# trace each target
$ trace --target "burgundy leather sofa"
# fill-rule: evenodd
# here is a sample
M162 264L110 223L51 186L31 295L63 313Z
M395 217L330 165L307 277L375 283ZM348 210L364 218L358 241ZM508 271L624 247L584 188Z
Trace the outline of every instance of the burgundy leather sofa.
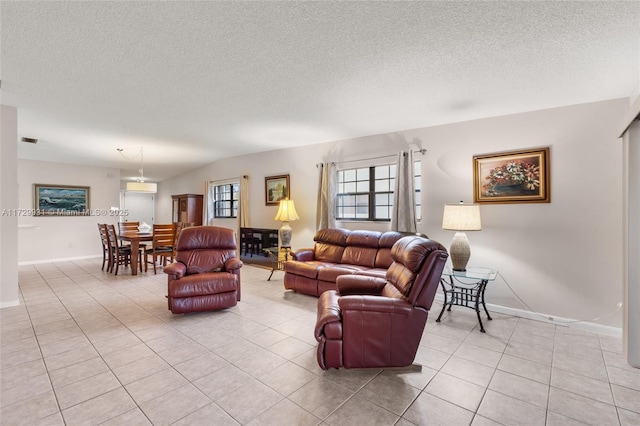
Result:
M338 276L351 274L384 277L392 262L391 253L391 248L404 234L392 231L388 232L367 231L361 230L352 231L338 228L320 229L314 236L315 243L313 248L297 250L291 254L292 258L284 264L284 287L301 293L317 296L330 289L336 289L336 280Z
M393 247L391 254L393 261L384 278L356 275L344 275L337 278L337 290L330 290L321 294L318 300L317 321L315 328L315 337L318 342L317 355L318 363L322 369L337 368L404 367L413 363L448 254L445 248L435 241L417 236L408 236L399 240Z
M185 227L181 232L177 244L175 262L164 268L164 272L168 274L168 308L173 314L222 309L235 306L240 299L241 293L240 268L244 265L236 256L237 247L235 233L232 229L210 226Z

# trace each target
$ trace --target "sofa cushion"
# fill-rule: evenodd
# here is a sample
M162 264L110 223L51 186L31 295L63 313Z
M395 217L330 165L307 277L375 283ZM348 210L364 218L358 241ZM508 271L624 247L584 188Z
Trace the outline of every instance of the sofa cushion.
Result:
M318 278L318 271L322 269L328 265L332 265L325 262L313 261L304 262L300 261L288 261L284 263L284 269L285 273L289 273L314 279Z
M359 275L369 276L373 277L386 278L387 269L385 268L368 268L364 269L361 269L354 274Z
M379 242L378 242L382 234L381 232L375 231L359 230L351 231L347 237L346 242L347 246L367 247L374 248L378 248Z
M317 261L331 263L340 263L345 249L344 247L323 243L315 243L315 260Z
M359 247L347 246L344 251L341 263L344 264L349 264L368 267L374 267L376 255L378 250L375 248Z
M329 228L327 229L322 229L317 232L314 237L314 242L322 242L330 244L342 246L346 246L346 241L351 231L345 229L339 228Z
M337 277L343 275L350 275L358 271L358 269L349 265L333 265L325 267L318 271L318 280L331 282L335 282Z
M341 262L343 264L350 264L370 267L374 267L376 255L378 250L378 240L382 234L380 232L372 231L352 231L348 236L346 242L346 247Z
M395 243L404 236L399 232L394 231L390 231L382 234L378 242L378 249L375 260L374 265L376 268L380 268L387 269L392 264L393 260L391 256L391 249Z
M319 230L314 237L314 241L316 242L314 249L315 260L333 263L340 263L342 259L347 238L350 233L347 229L333 228L331 229L327 229Z

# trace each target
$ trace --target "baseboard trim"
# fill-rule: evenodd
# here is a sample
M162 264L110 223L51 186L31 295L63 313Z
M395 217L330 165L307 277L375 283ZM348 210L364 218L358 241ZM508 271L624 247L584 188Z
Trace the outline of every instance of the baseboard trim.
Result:
M19 267L20 266L38 264L48 263L61 262L79 260L83 260L96 258L100 258L102 255L92 255L88 256L81 256L75 257L61 258L41 260L28 261L18 262Z
M0 309L5 308L16 306L17 306L20 304L18 299L16 299L16 300L4 302L0 302Z
M545 314L493 304L486 304L488 310L494 312L547 323L574 329L618 337L622 337L622 328L614 327L588 322ZM440 303L444 302L444 297L440 294L436 294L435 300L439 301Z

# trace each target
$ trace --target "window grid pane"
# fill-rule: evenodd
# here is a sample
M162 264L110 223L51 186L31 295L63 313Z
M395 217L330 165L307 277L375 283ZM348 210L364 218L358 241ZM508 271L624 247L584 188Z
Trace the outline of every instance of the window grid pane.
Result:
M233 218L237 217L239 194L239 183L234 183L232 184L218 185L214 187L213 193L214 195L214 218Z
M340 220L352 220L389 221L391 217L394 198L396 171L396 164L376 166L362 168L341 170L337 172L338 180L337 184L338 190L336 208L336 218ZM416 218L421 221L421 207L420 192L421 172L420 161L415 161L414 166L414 182L416 194Z

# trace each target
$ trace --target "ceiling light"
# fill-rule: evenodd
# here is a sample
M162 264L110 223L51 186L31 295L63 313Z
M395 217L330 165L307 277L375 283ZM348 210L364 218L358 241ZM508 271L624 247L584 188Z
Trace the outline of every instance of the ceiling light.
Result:
M141 159L141 166L139 170L140 176L136 180L136 182L127 182L126 187L126 191L138 192L157 193L157 183L145 182L144 173L143 146L138 153ZM124 157L122 153L123 150L119 148L118 151Z
M127 182L126 186L126 190L132 192L140 192L157 193L157 184L148 182L140 182Z

